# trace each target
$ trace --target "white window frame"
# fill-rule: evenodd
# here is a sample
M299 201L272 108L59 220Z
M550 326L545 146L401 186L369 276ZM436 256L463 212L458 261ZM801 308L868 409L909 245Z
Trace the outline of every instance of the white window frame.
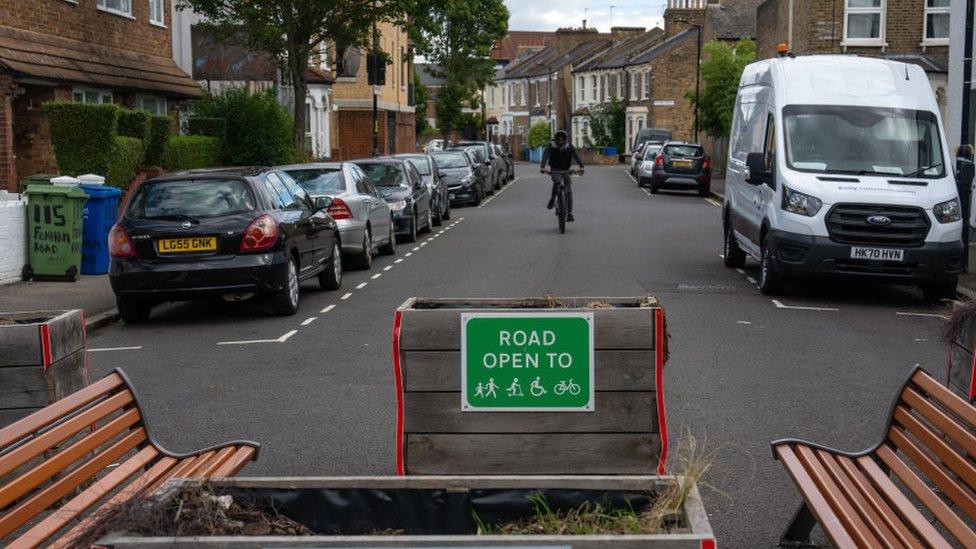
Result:
M880 0L880 5L877 7L855 8L849 7L850 0L844 0L843 38L842 43L843 46L887 46L885 41L886 29L886 14L887 0ZM880 14L879 27L879 36L876 38L848 38L848 24L849 16L853 14Z
M633 83L630 96L630 100L637 100L640 98L642 83L642 77L640 73L633 73Z
M152 25L166 28L166 19L165 15L166 7L166 0L148 0L149 6L149 21ZM152 17L158 6L157 18Z
M535 84L535 106L537 107L541 106L541 91L540 87L541 83L540 81L536 81Z
M164 97L156 96L139 96L137 100L139 109L150 113L154 115L168 115L168 105L167 101ZM163 112L158 112L157 110L146 108L146 101L148 100L154 102L160 102L163 107Z
M620 72L618 73L617 90L617 99L624 100L626 96L626 73Z
M98 10L116 15L133 19L132 10L132 0L112 0L118 2L120 8L111 7L107 4L110 0L97 0L97 6Z
M598 77L595 75L590 75L590 84L591 88L590 93L590 102L594 104L597 100L598 86Z
M72 90L72 101L87 104L110 104L114 103L114 95L112 91L103 89L84 87L74 87ZM98 93L98 102L91 103L85 100L85 95L89 93ZM75 95L81 94L83 100L79 101Z
M929 0L924 0L923 31L923 45L945 45L949 43L949 36L932 38L927 35L928 29L928 20L930 15L942 14L949 15L951 12L951 6L939 7L929 7Z
M651 81L651 71L645 71L642 75L642 99L649 99L650 95Z
M519 87L520 91L520 100L519 104L523 106L527 106L527 100L526 96L527 88L527 82L522 82Z

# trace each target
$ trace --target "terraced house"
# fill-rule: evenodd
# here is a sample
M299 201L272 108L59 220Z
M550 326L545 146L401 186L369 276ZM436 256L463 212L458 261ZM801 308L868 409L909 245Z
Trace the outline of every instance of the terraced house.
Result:
M0 189L16 190L17 182L30 174L42 172L56 173L56 163L49 139L49 128L43 114L43 103L52 100L75 101L89 103L114 103L130 108L143 109L156 114L175 114L181 102L202 95L203 89L173 61L171 30L172 0L0 0Z

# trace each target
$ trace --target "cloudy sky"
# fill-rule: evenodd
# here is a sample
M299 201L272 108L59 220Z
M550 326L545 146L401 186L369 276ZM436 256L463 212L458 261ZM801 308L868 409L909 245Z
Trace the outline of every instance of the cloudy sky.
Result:
M610 8L612 4L612 26L639 26L647 28L655 26L663 26L662 17L666 0L612 0L601 2L590 0L504 0L511 13L509 24L509 30L539 30L552 31L560 27L572 26L579 27L583 19L587 18L587 26L595 26L602 32L608 32L611 26Z

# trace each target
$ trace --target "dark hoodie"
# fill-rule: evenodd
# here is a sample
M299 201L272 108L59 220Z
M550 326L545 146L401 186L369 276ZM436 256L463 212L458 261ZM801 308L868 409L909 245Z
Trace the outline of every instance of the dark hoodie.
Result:
M564 146L560 147L555 141L552 141L549 146L545 149L540 168L545 169L548 163L551 170L560 171L569 170L574 159L582 170L583 164L578 153L573 145L567 142Z

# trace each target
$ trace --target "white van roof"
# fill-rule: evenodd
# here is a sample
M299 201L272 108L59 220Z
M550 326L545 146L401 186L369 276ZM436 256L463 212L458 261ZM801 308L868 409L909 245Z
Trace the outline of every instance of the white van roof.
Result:
M778 105L796 104L811 105L857 105L872 106L883 105L891 107L939 112L928 78L923 69L916 65L880 59L847 55L810 55L793 58L775 58L752 63L746 68L740 81L740 87L755 85L772 86Z

